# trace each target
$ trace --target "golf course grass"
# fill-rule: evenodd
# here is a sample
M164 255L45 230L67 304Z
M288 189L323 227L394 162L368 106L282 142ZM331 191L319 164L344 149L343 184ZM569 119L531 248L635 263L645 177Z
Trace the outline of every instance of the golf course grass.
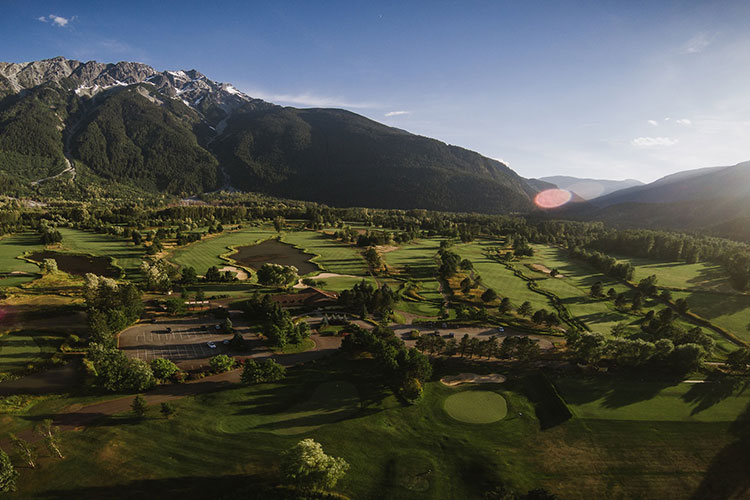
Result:
M341 242L320 232L310 231L285 232L281 240L298 247L308 253L317 255L311 260L326 272L347 275L364 276L368 275L368 266L356 247Z
M231 252L231 247L250 245L272 237L277 234L272 228L264 226L260 227L249 226L240 230L221 233L187 245L174 250L169 259L176 264L187 267L193 267L199 275L203 275L212 266L221 267L228 264L226 260L221 260L220 256Z
M444 409L452 418L461 422L472 424L489 424L500 420L506 417L507 413L507 404L504 398L500 395L494 392L483 390L468 390L449 396L444 403Z
M271 415L253 414L254 405L248 403L243 410L220 419L216 426L218 430L225 433L236 434L254 431L272 432L283 435L294 435L309 432L325 424L332 423L352 416L359 408L360 401L356 386L346 381L337 380L322 383L313 390L308 399L294 404L285 410Z
M59 334L55 335L50 333L27 331L18 331L0 335L0 373L18 373L32 367L33 364L48 360L56 351L63 339Z

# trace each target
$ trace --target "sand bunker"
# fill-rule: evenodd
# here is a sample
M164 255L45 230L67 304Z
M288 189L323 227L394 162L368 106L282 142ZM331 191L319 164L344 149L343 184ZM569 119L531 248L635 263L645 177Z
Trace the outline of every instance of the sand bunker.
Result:
M365 279L365 277L359 276L340 274L324 272L314 276L310 279L317 280L323 280L329 278L337 278L341 277L352 278L358 278ZM297 284L292 288L307 288L308 286L301 281L306 278L300 278Z
M551 269L541 264L537 263L533 264L529 266L534 270L547 274L551 274ZM565 276L559 273L554 276L554 277L559 278L561 278Z
M248 273L244 270L240 268L233 266L225 266L219 269L220 272L224 272L229 271L236 274L237 279L241 281L243 280L247 280L249 277Z
M441 381L443 384L451 387L466 383L501 383L507 380L505 376L498 374L480 375L473 373L461 373L461 374L443 377Z

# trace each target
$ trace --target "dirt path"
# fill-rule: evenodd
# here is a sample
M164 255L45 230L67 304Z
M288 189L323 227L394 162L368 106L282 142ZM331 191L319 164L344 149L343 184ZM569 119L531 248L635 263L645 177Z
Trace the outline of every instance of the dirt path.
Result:
M231 371L180 384L163 385L143 394L147 404L152 406L165 402L227 388L240 382L241 369L236 369ZM92 423L99 418L129 411L134 397L132 395L84 406L72 407L53 417L53 422L63 430L80 429ZM314 349L301 353L276 355L267 350L255 352L242 358L265 359L270 357L287 367L321 358L334 352L339 348L341 341L340 337L316 335L311 336L316 345Z

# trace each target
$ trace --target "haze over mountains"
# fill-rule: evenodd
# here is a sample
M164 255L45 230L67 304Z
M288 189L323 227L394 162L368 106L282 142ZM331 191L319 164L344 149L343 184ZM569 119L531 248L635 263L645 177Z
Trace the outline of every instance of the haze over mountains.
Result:
M539 180L553 184L562 189L565 189L573 192L586 200L590 200L627 188L643 185L642 182L634 179L618 180L612 180L585 178L580 178L569 176L558 175L539 178Z
M681 172L664 177L649 184L624 189L590 201L584 205L566 207L564 212L588 219L603 221L620 226L663 228L682 230L698 230L735 239L750 241L750 161L727 167L713 167Z
M316 201L343 206L366 206L388 208L417 208L494 213L531 210L535 189L506 165L468 150L394 128L341 109L300 109L279 106L248 96L229 84L214 82L195 70L159 72L145 64L128 62L109 64L56 58L24 64L0 63L0 176L6 192L21 192L31 184L55 176L55 183L76 178L76 184L122 184L137 190L187 195L225 188L258 191L284 197Z

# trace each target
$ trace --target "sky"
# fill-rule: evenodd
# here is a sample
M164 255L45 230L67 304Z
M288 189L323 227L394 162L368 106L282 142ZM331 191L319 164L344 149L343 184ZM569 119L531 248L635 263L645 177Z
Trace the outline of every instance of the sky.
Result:
M612 179L634 178L647 182L680 170L740 163L750 159L750 1L471 1L387 2L361 1L177 2L32 1L0 0L0 62L23 62L61 56L84 61L143 61L159 70L196 69L215 81L231 83L251 96L289 106L345 108L386 124L474 150L503 161L525 178L558 175Z

